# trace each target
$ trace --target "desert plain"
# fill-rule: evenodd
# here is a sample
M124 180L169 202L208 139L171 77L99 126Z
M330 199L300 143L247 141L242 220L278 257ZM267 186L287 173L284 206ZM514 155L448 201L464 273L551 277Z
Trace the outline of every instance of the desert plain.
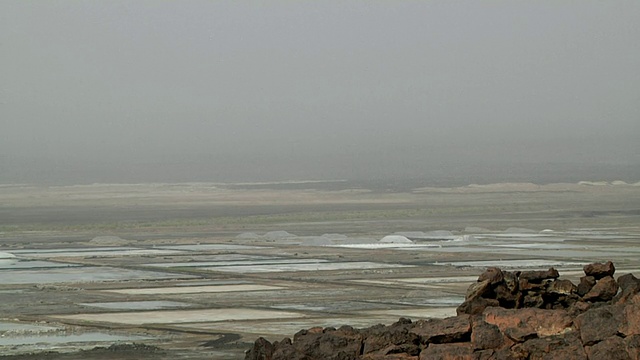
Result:
M0 185L0 359L242 359L256 337L279 340L304 328L349 325L360 327L392 323L402 316L413 319L453 316L468 287L485 267L496 266L506 269L558 269L563 277L576 282L587 263L611 260L617 265L616 274L631 273L640 277L640 185L621 182L588 182L553 184L511 183L446 187L415 187L369 186L346 181L231 184L197 183L167 184L102 184L67 186Z

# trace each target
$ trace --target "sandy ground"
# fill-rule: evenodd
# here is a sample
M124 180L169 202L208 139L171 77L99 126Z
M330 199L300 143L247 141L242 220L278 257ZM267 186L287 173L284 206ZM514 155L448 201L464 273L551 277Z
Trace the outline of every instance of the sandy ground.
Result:
M576 281L585 262L613 260L620 274L631 272L640 277L640 187L631 185L557 184L502 184L453 188L424 188L401 192L343 188L324 190L311 183L305 185L249 188L219 184L169 184L101 185L60 187L0 186L0 340L0 359L103 359L116 357L136 359L241 359L256 336L278 341L302 328L348 324L361 327L394 322L400 317L441 317L452 315L471 281L487 266L497 265L509 268L558 268L564 277ZM409 244L379 243L380 238L398 232L411 235Z

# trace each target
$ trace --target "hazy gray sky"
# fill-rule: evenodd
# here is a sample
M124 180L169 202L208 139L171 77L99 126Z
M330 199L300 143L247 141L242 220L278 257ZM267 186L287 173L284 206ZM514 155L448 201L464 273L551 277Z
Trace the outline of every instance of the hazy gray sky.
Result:
M640 1L159 1L46 1L4 0L0 2L0 165L7 181L53 176L63 168L72 181L101 180L94 169L124 170L122 180L165 181L151 176L134 176L136 171L154 165L185 172L184 180L206 167L213 180L253 180L287 178L338 178L363 176L418 175L428 172L429 164L516 163L613 163L640 167Z

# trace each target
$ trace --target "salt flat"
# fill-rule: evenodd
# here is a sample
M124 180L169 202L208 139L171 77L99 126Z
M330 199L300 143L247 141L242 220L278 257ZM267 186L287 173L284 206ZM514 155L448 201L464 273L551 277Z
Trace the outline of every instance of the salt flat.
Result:
M50 317L62 320L78 320L88 322L105 322L132 325L153 324L164 324L225 321L238 320L273 319L296 318L306 317L303 313L254 309L246 308L222 308L218 309L188 310L157 311L127 312L96 314L54 315Z
M254 291L277 290L283 289L283 287L278 286L274 286L254 284L241 284L237 285L225 285L203 286L193 286L173 287L153 288L131 289L125 289L103 290L106 292L133 295L143 295L166 294L183 294L206 293L231 292L248 291Z

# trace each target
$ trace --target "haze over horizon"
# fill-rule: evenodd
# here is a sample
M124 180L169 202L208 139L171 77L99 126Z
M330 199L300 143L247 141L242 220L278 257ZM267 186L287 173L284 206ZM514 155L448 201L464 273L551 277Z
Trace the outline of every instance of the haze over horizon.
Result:
M398 179L423 178L455 182L509 181L640 180L640 1L516 2L505 1L461 2L437 1L279 1L257 2L215 1L94 1L56 2L5 0L0 7L0 183L185 182L261 181L299 179Z

